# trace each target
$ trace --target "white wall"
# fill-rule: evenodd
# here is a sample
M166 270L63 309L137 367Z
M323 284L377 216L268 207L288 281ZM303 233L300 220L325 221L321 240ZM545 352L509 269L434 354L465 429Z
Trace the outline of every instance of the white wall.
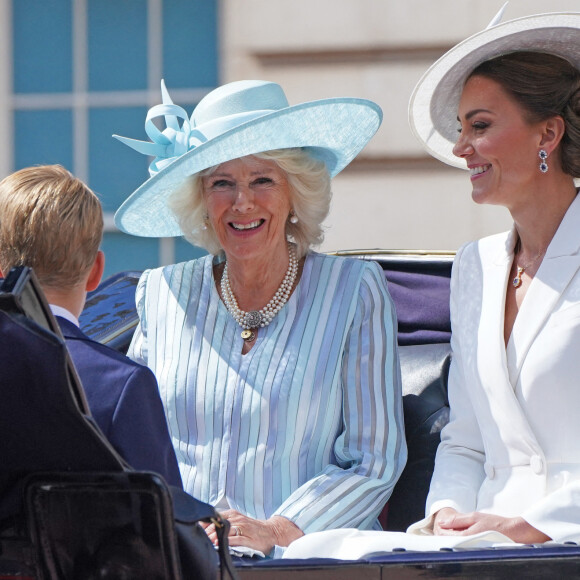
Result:
M451 169L442 171L425 169L414 172L400 171L371 172L365 175L346 172L335 179L331 212L325 223L327 228L323 250L361 249L368 248L399 249L455 250L466 241L486 235L490 232L507 230L511 223L509 213L503 208L477 205L471 201L469 180L465 172Z

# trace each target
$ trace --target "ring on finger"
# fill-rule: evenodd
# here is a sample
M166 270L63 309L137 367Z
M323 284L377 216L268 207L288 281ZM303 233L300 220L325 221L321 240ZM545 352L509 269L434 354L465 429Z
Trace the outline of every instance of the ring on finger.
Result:
M232 526L234 533L234 535L237 536L243 536L241 528L235 525Z

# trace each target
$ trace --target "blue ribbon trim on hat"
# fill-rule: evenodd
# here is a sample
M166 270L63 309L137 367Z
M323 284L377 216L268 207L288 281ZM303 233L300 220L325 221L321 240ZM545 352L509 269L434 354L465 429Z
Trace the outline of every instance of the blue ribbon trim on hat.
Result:
M233 114L209 121L196 128L195 110L190 119L183 108L174 104L162 79L161 84L162 104L156 105L149 109L145 123L145 130L152 142L143 141L120 136L116 134L112 136L142 154L155 157L149 166L149 172L152 177L161 171L182 155L213 138L244 123L275 111L270 109L256 110ZM152 120L159 117L165 117L166 128L161 132ZM181 126L178 119L182 120Z
M147 113L145 124L145 130L152 142L148 142L115 135L112 136L138 152L155 158L149 166L149 172L151 176L159 172L179 157L207 140L197 131L192 131L189 117L183 108L174 104L171 99L163 81L161 81L162 104L153 106ZM162 132L157 128L152 119L164 116L166 127ZM178 119L182 119L181 127Z

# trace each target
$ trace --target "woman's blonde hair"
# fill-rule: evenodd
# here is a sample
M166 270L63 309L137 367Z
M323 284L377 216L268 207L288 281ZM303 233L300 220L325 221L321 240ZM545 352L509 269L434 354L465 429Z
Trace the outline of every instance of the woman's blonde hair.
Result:
M274 150L256 154L252 157L274 161L286 173L290 191L290 204L298 222L294 224L286 220L286 237L296 243L298 256L303 257L312 246L319 245L323 239L322 223L328 214L331 200L330 176L324 162L316 159L305 150L300 148ZM223 251L215 232L207 220L207 210L203 193L203 185L202 178L214 172L218 166L214 166L188 177L182 186L171 195L168 201L168 205L175 215L178 223L186 239L194 245L205 248L209 252L215 255Z
M5 275L13 266L31 266L43 286L56 288L76 286L93 266L102 239L103 219L101 203L91 189L60 165L27 167L10 175L0 181L0 267Z

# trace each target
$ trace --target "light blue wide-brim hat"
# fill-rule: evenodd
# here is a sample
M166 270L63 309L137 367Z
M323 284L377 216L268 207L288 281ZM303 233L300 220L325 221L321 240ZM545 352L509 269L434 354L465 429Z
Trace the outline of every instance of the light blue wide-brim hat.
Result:
M458 137L459 124L457 117L459 103L463 87L469 74L482 63L495 57L517 51L531 51L548 53L564 58L580 70L580 13L548 13L523 17L497 24L501 12L486 29L457 44L431 66L416 85L409 102L409 121L413 132L429 153L434 157L452 166L467 169L465 161L455 156L452 151Z
M203 170L234 159L271 150L290 148L305 148L315 157L324 161L331 176L335 176L355 158L379 128L382 118L381 108L372 101L355 98L331 98L290 106L281 87L273 82L248 80L229 83L212 91L201 100L189 118L184 109L173 104L162 82L163 104L155 106L148 112L145 127L151 143L115 136L120 140L141 153L155 157L149 168L151 177L127 198L115 214L115 223L121 231L138 236L155 237L169 237L183 235L173 214L167 205L168 196L183 184L184 179ZM153 122L153 118L164 116L167 127L161 132Z

